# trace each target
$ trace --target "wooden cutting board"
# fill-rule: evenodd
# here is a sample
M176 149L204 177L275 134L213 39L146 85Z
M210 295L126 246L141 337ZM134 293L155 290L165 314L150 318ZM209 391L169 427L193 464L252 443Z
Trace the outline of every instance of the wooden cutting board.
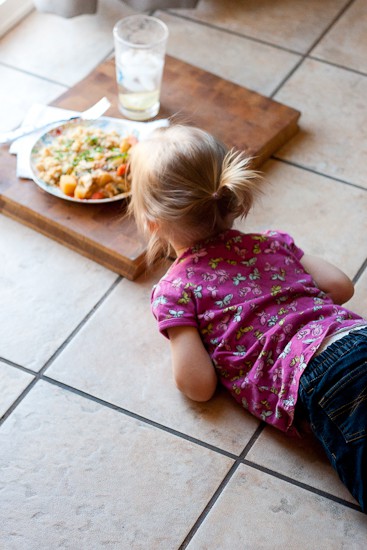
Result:
M243 150L254 159L254 166L258 167L297 132L300 112L172 57L167 55L162 87L160 118L172 117L172 120L198 126L212 133L229 146ZM96 205L80 204L62 200L43 191L33 181L16 178L16 157L9 154L7 146L1 146L0 151L1 173L0 178L0 211L67 246L131 280L135 279L144 270L145 242L138 234L134 220L126 216L126 205L124 201ZM79 111L87 108L105 95L113 103L106 116L122 118L118 110L114 60L110 59L99 66L88 76L53 102L55 106Z

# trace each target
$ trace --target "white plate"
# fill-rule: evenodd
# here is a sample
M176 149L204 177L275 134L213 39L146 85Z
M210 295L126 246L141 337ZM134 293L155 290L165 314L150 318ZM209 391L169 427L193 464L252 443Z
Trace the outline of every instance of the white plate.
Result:
M48 193L64 200L85 204L93 204L113 202L124 199L130 195L130 192L122 193L109 198L99 199L78 199L64 194L58 186L52 185L47 183L38 176L38 172L36 165L38 160L37 157L41 149L52 144L54 139L71 127L76 126L90 126L99 128L106 132L116 131L122 138L132 134L136 136L139 141L140 130L137 128L132 127L131 123L126 123L122 120L113 119L104 117L98 119L88 121L79 119L75 119L59 125L55 123L55 127L48 131L39 138L34 145L31 151L30 162L33 180L39 187Z

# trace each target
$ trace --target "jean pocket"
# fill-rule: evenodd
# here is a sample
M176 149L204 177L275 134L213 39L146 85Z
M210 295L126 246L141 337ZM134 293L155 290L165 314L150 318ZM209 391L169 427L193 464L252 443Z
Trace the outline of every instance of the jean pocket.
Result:
M321 400L319 404L333 423L337 426L347 443L366 437L367 419L367 362L356 367L351 371L347 373L334 384Z

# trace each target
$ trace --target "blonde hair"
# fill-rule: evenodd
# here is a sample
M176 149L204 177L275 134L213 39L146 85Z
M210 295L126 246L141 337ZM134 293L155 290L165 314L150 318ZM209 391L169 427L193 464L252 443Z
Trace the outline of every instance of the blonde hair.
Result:
M246 158L242 152L229 150L209 133L194 127L179 125L174 125L156 130L145 140L140 142L132 148L130 165L131 173L131 200L129 206L129 213L134 215L139 230L149 236L147 260L150 264L163 253L167 258L172 252L170 241L188 242L189 246L231 227L235 217L247 215L259 190L259 173L249 168L251 159Z

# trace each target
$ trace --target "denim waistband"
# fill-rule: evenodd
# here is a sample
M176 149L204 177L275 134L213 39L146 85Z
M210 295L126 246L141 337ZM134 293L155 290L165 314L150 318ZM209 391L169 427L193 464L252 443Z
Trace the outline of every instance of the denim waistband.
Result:
M325 350L311 359L300 379L300 383L305 391L310 387L314 385L318 378L322 377L326 371L334 365L336 361L340 359L345 355L351 352L361 344L364 344L366 350L361 354L365 353L366 360L367 362L367 327L358 329L354 329L340 339L327 346Z
M333 343L343 338L349 334L351 332L358 330L362 330L363 328L367 328L367 322L364 324L345 328L338 332L333 334L330 336L326 337L324 341L319 348L316 353L315 356L319 355L328 347Z

